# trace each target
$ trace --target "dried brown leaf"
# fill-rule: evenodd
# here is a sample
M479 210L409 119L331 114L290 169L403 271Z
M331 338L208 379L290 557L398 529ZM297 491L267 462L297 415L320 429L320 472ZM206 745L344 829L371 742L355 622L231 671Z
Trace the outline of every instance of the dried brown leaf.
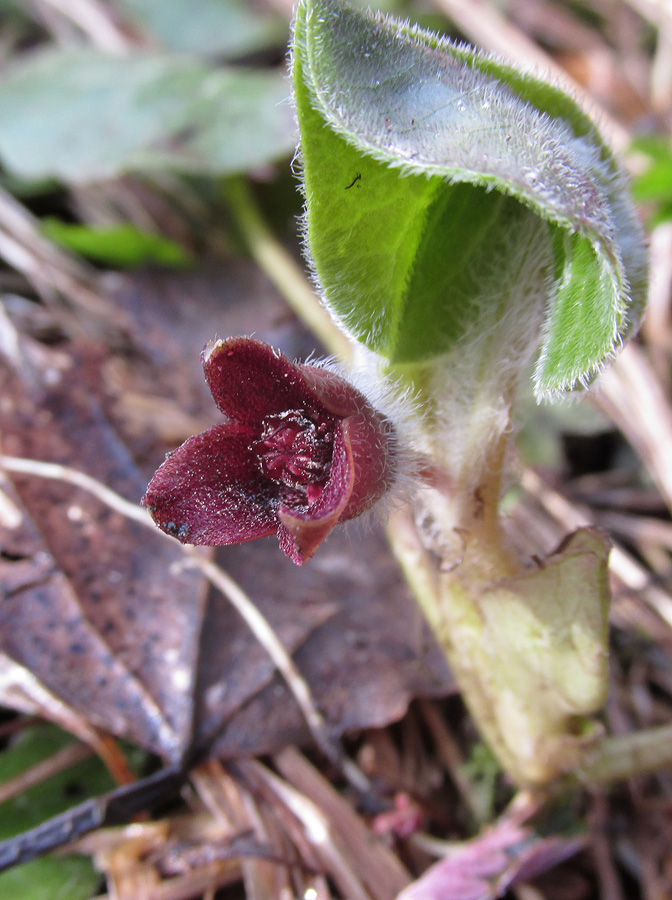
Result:
M358 728L382 726L401 717L413 696L446 694L454 686L444 658L412 599L398 567L387 548L381 531L354 523L333 533L310 564L299 569L278 553L274 538L223 549L221 556L225 568L254 599L281 635L289 623L306 620L322 609L332 613L322 626L312 631L295 656L297 664L310 685L317 705L335 735ZM264 752L272 752L288 744L305 742L308 729L285 685L276 676L266 689L251 700L228 725L216 746L217 755L225 757L259 753L258 723L273 723L262 746ZM239 654L221 664L234 667L241 664ZM205 636L205 640L216 640L213 634Z
M175 759L189 742L192 717L192 689L204 601L203 581L194 573L175 569L181 552L103 505L80 488L26 476L15 476L14 481L24 512L20 525L5 531L4 550L6 592L0 611L0 650L27 669L64 702L97 725ZM73 359L73 366L49 385L54 369L35 373L32 389L7 369L3 375L5 402L0 415L5 454L69 464L84 470L131 500L141 495L145 480L97 403L95 363Z

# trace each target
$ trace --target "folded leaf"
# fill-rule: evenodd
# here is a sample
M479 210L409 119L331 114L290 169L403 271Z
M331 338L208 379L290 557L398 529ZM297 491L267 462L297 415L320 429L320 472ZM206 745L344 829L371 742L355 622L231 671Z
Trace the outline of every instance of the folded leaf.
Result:
M478 322L499 302L497 282L511 295L520 270L526 283L535 267L545 288L540 296L542 348L535 380L538 395L573 389L592 378L604 361L636 326L644 300L645 262L641 232L626 194L624 178L589 118L561 91L496 60L394 20L360 12L336 0L304 0L299 5L295 29L294 72L307 202L307 234L317 273L330 306L354 337L395 364L416 364L448 352L466 336L478 337Z

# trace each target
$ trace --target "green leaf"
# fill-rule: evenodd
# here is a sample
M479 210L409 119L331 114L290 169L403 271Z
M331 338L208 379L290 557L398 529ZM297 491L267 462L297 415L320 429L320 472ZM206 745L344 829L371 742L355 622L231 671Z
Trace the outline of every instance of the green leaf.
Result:
M240 0L198 0L198 14L195 14L193 0L116 0L128 16L161 42L167 49L199 56L215 56L227 59L235 58L270 47L285 44L287 37L287 25L281 17L264 14L263 9L251 9L249 4Z
M114 784L108 772L98 758L91 758L66 771L58 774L14 798L0 805L0 839L5 839L35 826L81 801L112 789ZM0 895L3 900L88 900L95 891L100 879L89 860L82 857L47 856L0 874ZM52 725L39 725L24 732L14 745L0 754L0 784L5 782L54 754L73 739Z
M47 237L75 252L99 263L119 268L129 268L151 263L169 267L184 267L190 264L191 259L188 253L177 243L161 235L143 231L129 223L111 227L99 228L65 222L56 218L49 217L42 220L42 230Z
M633 186L633 194L638 201L645 202L651 201L658 202L672 200L672 148L668 139L661 136L650 136L639 138L633 142L632 149L648 155L650 159L650 163L645 170L634 179Z
M652 225L672 218L672 149L669 138L654 135L637 138L633 143L633 149L649 156L650 162L647 168L633 180L633 195L638 202L643 203L656 204L656 211L652 218Z
M294 74L306 193L307 237L317 273L330 307L353 336L395 365L419 365L464 344L465 335L479 340L479 329L507 319L508 299L520 285L545 285L539 298L540 316L520 305L520 334L527 332L529 321L541 320L542 349L536 373L536 393L544 395L575 388L591 379L624 338L636 327L644 302L646 274L642 236L617 166L587 116L560 90L493 59L394 20L364 14L336 0L302 0L295 25ZM504 342L516 344L512 330Z
M91 50L50 51L35 53L9 70L0 84L0 157L6 168L19 177L30 179L54 177L77 184L114 177L126 172L169 168L190 172L216 174L246 171L289 154L296 143L287 83L281 73L263 70L218 68L186 58L144 53L115 56Z

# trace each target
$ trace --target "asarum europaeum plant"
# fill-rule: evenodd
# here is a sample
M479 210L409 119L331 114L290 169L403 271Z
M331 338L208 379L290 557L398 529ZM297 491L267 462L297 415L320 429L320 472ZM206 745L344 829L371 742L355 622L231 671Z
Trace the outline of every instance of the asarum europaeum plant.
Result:
M417 490L411 515L394 520L390 538L407 577L450 662L472 714L509 774L520 783L542 783L579 767L602 746L599 727L585 717L603 703L607 687L608 625L607 544L599 534L584 529L543 562L514 543L498 510L512 431L512 411L521 381L537 354L532 383L537 397L548 401L586 387L638 327L646 297L646 257L643 238L621 169L590 118L562 90L503 62L405 23L354 8L339 0L298 0L293 43L293 72L305 200L305 239L313 270L328 308L354 342L372 377L414 397L417 405L403 436L428 459L433 478Z
M580 768L602 747L600 729L588 716L603 704L607 688L608 618L607 543L596 531L580 530L543 561L511 540L499 508L512 430L512 411L522 377L537 353L533 382L536 396L548 400L586 387L637 328L646 297L646 257L642 234L619 166L589 117L561 90L495 59L404 23L352 8L339 0L298 0L293 43L293 74L304 191L306 248L327 309L352 340L355 357L378 394L414 398L401 422L386 418L340 376L318 366L293 364L258 342L243 338L217 343L203 354L206 377L227 422L189 440L162 464L144 500L159 526L186 542L223 544L277 533L282 550L298 564L309 558L334 525L359 514L377 502L396 478L401 455L395 434L422 465L410 514L395 517L390 534L397 557L455 673L470 711L508 773L518 783L541 784Z
M249 338L234 338L209 344L202 355L205 376L215 401L227 420L188 440L168 457L150 482L143 502L160 529L186 543L220 546L277 534L281 550L299 566L309 559L335 525L362 514L377 502L394 481L396 465L393 426L349 382L331 370L311 364L295 364L263 342Z

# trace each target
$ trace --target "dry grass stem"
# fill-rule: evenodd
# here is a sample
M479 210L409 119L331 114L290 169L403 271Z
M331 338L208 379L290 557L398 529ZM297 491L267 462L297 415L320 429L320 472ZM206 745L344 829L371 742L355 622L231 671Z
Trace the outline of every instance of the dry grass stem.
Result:
M32 4L38 8L43 7L48 7L74 24L83 32L92 44L107 52L116 53L124 52L127 48L129 43L127 38L116 24L111 14L110 8L98 0L31 0Z
M467 776L464 768L466 761L458 742L451 732L446 721L437 707L427 700L422 700L420 704L424 720L429 728L436 746L437 754L446 768L457 790L475 822L483 822L482 807L474 796L472 783Z
M335 832L327 814L308 797L255 761L247 761L240 766L244 776L257 783L264 786L270 797L287 808L302 825L307 839L314 853L326 873L334 880L342 894L350 900L371 900L372 896L367 890L353 860L343 845L344 835ZM387 900L393 900L393 895L388 895Z
M672 307L670 303L672 292L672 222L667 221L660 224L651 232L649 249L650 259L650 278L649 301L641 332L646 339L652 366L660 382L668 392L672 382L672 376L670 372L669 361L672 354Z
M647 467L666 502L668 509L672 509L672 413L669 398L660 384L651 365L640 347L631 342L600 377L600 390L593 395L596 403L625 435Z
M318 770L295 748L289 747L274 756L274 763L285 779L306 798L315 805L328 820L333 834L338 835L351 866L376 900L387 900L396 896L410 881L410 876L396 855L389 850L382 842L374 837L370 830L347 802Z
M19 795L45 780L76 765L80 762L92 756L94 752L90 746L77 742L63 748L44 761L35 765L13 778L0 785L0 804Z
M84 263L59 248L41 234L38 220L0 185L0 255L29 281L41 295L47 305L57 305L66 331L76 335L83 335L94 323L104 327L109 334L115 335L120 331L118 311L113 310L108 303L98 275ZM86 315L85 325L71 314L70 309L64 305L59 296L67 297L67 301Z

